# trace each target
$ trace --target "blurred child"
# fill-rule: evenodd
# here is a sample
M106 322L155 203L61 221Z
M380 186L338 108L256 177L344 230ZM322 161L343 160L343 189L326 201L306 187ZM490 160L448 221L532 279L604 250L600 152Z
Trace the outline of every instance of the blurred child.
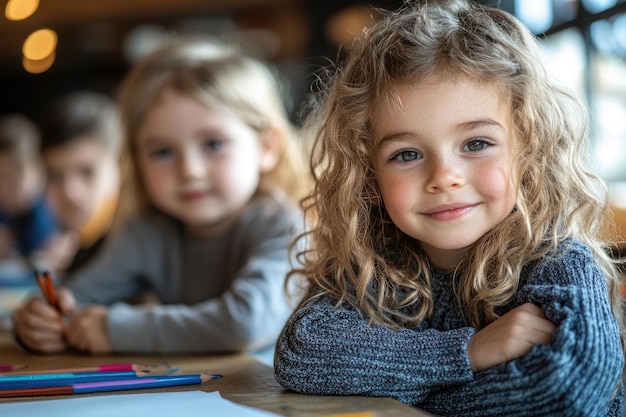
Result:
M54 102L40 124L42 134L41 153L47 174L47 196L58 218L64 234L72 238L74 248L66 262L57 273L69 274L75 271L88 263L99 251L109 231L118 200L120 183L119 158L121 131L116 103L105 95L93 92L82 91L69 94Z
M57 224L53 214L45 200L43 190L44 179L39 155L40 135L36 125L28 118L20 114L7 114L0 117L0 258L33 258L49 244L57 229Z
M623 355L619 324L624 322L618 299L618 276L601 235L608 203L604 183L588 169L584 106L545 73L536 39L518 20L504 11L459 0L442 1L430 0L405 5L400 11L383 13L384 18L365 32L330 85L322 105L312 122L320 121L315 146L315 189L311 199L318 221L310 233L310 251L304 253L304 267L297 272L310 280L309 295L287 324L276 345L275 377L286 388L309 394L390 396L439 416L621 416Z
M126 169L120 205L127 217L97 260L78 273L59 295L63 312L73 318L63 325L57 312L38 298L28 302L14 314L15 333L25 346L39 352L58 352L69 346L91 353L128 352L200 352L253 351L272 346L291 311L282 286L290 265L289 247L303 220L295 202L307 187L300 156L273 73L262 63L227 46L201 41L177 41L162 47L142 60L127 76L121 89L121 112L125 136ZM147 289L154 291L164 304L152 306L133 306L119 302Z

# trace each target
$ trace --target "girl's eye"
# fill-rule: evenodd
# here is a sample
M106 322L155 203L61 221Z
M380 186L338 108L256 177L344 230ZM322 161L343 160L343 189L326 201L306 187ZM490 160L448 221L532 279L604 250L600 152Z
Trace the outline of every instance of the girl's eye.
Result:
M213 152L218 151L222 149L224 145L224 141L220 139L212 139L204 142L204 147L208 150Z
M416 151L401 151L393 156L392 159L394 161L403 162L407 162L419 159L422 157L420 153Z
M480 151L485 149L490 146L492 145L486 141L481 139L476 139L478 140L472 140L463 146L463 150L465 151L472 152Z
M149 152L150 157L160 159L164 159L173 156L173 152L172 149L168 148L159 148L153 150Z

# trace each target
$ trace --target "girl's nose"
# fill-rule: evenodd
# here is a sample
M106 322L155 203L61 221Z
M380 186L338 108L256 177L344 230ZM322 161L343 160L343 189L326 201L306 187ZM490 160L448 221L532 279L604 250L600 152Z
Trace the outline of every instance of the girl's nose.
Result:
M441 192L462 187L464 185L465 181L461 168L458 162L441 159L431 160L430 174L426 183L426 188L428 192Z
M181 158L180 167L180 171L183 178L189 179L193 179L202 178L206 173L207 167L207 163L204 157L200 153L192 151L188 151L183 154Z

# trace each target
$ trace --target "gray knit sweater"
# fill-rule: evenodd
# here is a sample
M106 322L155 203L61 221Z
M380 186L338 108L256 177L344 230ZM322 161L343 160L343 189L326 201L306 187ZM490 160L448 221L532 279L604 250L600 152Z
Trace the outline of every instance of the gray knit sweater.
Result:
M291 266L289 250L293 238L302 228L302 218L298 210L271 195L254 199L235 221L221 233L210 240L197 239L187 233L179 222L156 212L131 220L107 246L100 257L85 269L78 272L67 285L81 304L99 304L110 305L107 321L108 336L115 352L174 353L252 351L272 346L294 307L285 296L284 279ZM159 305L130 305L123 302L147 289L155 293L163 303Z
M449 416L620 416L622 411L623 389L614 397L624 363L617 325L610 308L604 279L588 248L576 242L563 256L543 260L526 267L519 292L507 310L526 302L538 304L549 319L559 325L551 344L535 346L526 356L478 373L472 373L466 349L469 340L476 330L465 325L454 297L451 275L438 273L432 278L435 307L434 315L415 329L392 330L380 325L368 325L368 318L346 305L335 308L328 298L318 298L305 304L291 317L278 340L275 357L275 374L278 382L288 389L308 394L390 396L436 415Z

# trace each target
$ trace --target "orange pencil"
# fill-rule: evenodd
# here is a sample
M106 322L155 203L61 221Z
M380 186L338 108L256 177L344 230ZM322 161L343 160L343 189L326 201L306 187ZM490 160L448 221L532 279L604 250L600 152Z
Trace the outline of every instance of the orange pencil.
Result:
M54 286L54 281L50 272L49 271L45 271L41 273L35 270L35 276L39 287L44 297L50 305L60 312L60 307L56 296L56 292Z

